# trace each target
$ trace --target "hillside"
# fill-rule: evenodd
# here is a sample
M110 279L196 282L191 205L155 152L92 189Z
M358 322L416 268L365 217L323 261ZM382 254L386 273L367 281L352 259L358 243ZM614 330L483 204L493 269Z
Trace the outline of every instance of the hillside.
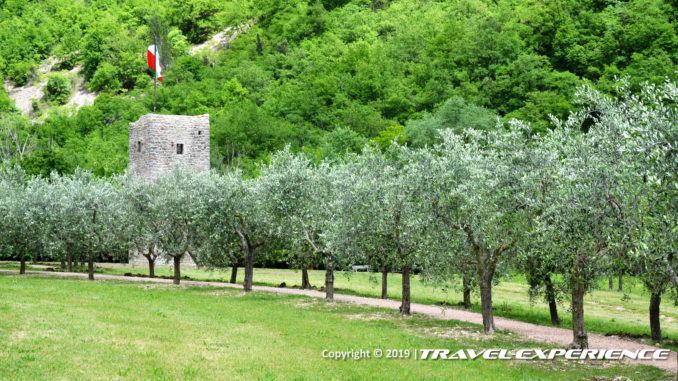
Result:
M33 2L0 0L0 36L0 77L14 88L40 81L40 65L52 56L61 62L55 69L66 73L80 66L87 92L102 92L93 105L80 108L54 107L41 116L41 125L23 118L3 88L0 92L0 109L3 127L20 125L20 135L33 135L34 143L21 164L32 173L71 172L79 165L103 176L123 171L127 163L127 124L153 108L153 79L145 64L145 49L152 41L147 24L150 16L157 13L171 27L168 35L174 58L157 93L160 113L193 114L211 113L213 167L236 165L251 171L254 163L287 144L322 157L361 147L368 139L380 145L399 135L411 144L430 144L438 127L493 127L496 114L504 120L514 117L526 120L541 129L548 128L548 114L563 116L579 106L571 103L573 91L587 81L607 93L614 91L614 77L628 76L633 87L644 81L663 82L665 78L677 80L678 40L676 33L678 8L672 0L598 1L594 0L512 1L457 0L453 1L378 0L270 1L166 0L158 2L98 0L83 2L56 0ZM60 105L63 80L57 80L47 103ZM195 49L220 31L228 42Z

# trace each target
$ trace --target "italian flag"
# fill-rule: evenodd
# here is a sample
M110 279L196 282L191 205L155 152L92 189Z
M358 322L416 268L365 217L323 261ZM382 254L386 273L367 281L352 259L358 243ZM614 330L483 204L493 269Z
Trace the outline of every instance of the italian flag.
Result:
M155 71L157 80L162 81L163 80L162 73L162 69L160 63L159 53L157 49L156 45L150 45L147 52L147 56L149 68Z

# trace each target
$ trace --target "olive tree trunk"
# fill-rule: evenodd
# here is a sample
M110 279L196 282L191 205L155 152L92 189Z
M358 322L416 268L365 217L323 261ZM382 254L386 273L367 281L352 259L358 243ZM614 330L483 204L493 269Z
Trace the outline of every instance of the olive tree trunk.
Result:
M621 274L619 274L618 283L618 292L623 292L623 275Z
M149 256L147 257L149 264L149 277L151 278L155 278L155 259L151 258L151 256Z
M173 284L180 284L180 272L181 256L173 256L173 263L174 271Z
M661 292L652 292L650 300L649 310L650 316L650 320L651 336L654 342L662 343L661 331L660 320L660 314Z
M247 247L245 251L245 273L243 285L244 291L248 292L252 291L253 279L254 250L248 247Z
M490 251L481 247L477 244L475 244L477 263L477 275L479 280L479 284L481 301L481 310L483 321L483 327L485 332L489 333L493 333L496 328L494 323L492 293L492 282L496 266L496 262L499 255L509 247L507 246L501 247L495 250Z
M546 275L544 280L546 288L546 298L548 302L549 306L551 321L552 326L560 326L560 321L558 315L556 299L556 293L551 279L549 275Z
M469 275L464 274L462 279L463 289L463 304L464 308L468 310L469 309L471 308L471 279Z
M572 283L571 299L572 309L572 319L573 339L572 348L581 349L588 349L588 337L587 335L584 317L584 300L585 288L582 282L578 280L574 280Z
M309 279L308 270L306 265L303 265L302 268L302 283L301 288L304 289L310 289L311 287L310 281Z
M94 254L91 250L88 257L88 279L90 280L94 280Z
M402 269L402 300L400 308L400 313L406 315L410 315L410 298L411 294L410 283L410 265L405 265Z
M261 241L257 242L253 241L248 231L244 218L240 216L239 219L240 225L235 227L235 231L240 240L241 248L245 258L245 270L243 286L244 291L248 292L252 291L254 258L256 249L264 244L266 240L265 236Z
M609 285L609 290L612 291L614 290L614 284L613 277L611 276L608 277Z
M382 270L381 293L381 299L388 299L388 267L385 265L382 266Z
M334 264L331 258L327 260L326 268L325 281L326 294L325 299L328 300L333 300L334 296Z
M495 330L493 315L492 296L492 278L488 276L482 276L480 280L481 311L482 312L483 324L484 331L488 333L493 333Z
M238 267L237 263L233 263L231 269L230 283L231 283L235 284L237 280Z

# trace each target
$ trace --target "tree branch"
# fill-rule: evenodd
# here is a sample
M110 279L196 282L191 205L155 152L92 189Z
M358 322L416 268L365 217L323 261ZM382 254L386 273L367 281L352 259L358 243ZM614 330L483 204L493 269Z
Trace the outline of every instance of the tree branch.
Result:
M331 253L329 252L324 250L320 250L313 241L310 236L307 230L304 230L305 239L309 244L314 252L316 252L322 255L328 255Z
M597 252L592 262L592 264L594 264L610 251L609 247L605 246L602 249Z
M678 276L670 264L669 260L665 257L663 257L663 261L666 267L669 274L669 276L673 284L675 289L678 290ZM671 253L668 258L671 259L673 255Z

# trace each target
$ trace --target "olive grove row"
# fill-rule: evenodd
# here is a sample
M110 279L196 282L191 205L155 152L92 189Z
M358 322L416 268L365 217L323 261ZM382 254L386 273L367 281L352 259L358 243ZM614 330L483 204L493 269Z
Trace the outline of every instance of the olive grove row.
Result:
M238 172L197 174L178 168L153 183L128 175L103 180L83 171L68 176L28 177L18 168L5 168L0 179L0 243L4 252L21 258L23 273L26 257L36 254L69 263L84 255L89 263L89 277L93 279L93 263L98 253L132 250L148 258L151 276L156 258L162 256L174 262L175 284L180 282L181 259L188 255L202 267L233 267L232 283L239 266L245 268L244 289L252 290L254 260L259 248L274 241L290 249L292 264L303 270L303 286L308 286L307 265L321 260L326 270L325 296L333 298L334 271L363 263L383 271L383 293L386 297L386 273L395 270L402 272L402 314L410 313L410 278L413 273L433 282L460 278L467 304L470 290L479 287L484 329L493 332L492 286L509 268L525 273L533 292L542 294L551 305L552 321L557 325L556 290L567 290L571 298L574 346L588 346L582 299L597 279L622 265L642 279L652 296L651 323L653 337L660 341L659 304L664 291L678 286L677 268L678 168L678 88L669 82L661 86L645 85L640 95L633 95L622 86L616 99L605 97L590 88L581 88L576 97L585 107L565 121L553 120L553 128L545 134L533 134L529 125L516 121L492 131L440 131L439 144L422 150L395 145L384 151L367 147L361 155L349 155L340 161L318 163L285 150L273 155L255 178L245 178ZM552 277L564 283L555 288Z

